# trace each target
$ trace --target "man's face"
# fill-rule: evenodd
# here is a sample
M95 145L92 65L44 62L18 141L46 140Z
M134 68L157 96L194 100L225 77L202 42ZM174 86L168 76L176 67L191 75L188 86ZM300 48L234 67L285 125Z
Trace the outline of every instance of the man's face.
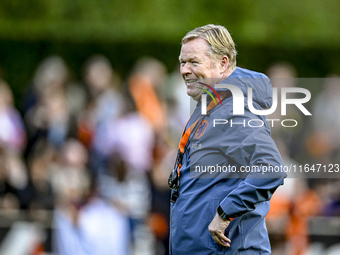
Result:
M219 67L219 61L211 57L210 52L210 48L208 43L205 39L201 38L195 38L197 39L190 40L183 44L181 50L179 58L180 62L180 71L183 78L187 87L187 94L193 98L193 99L198 100L203 92L204 91L198 88L204 88L204 85L197 82L202 82L212 86L218 82L222 76L221 71Z

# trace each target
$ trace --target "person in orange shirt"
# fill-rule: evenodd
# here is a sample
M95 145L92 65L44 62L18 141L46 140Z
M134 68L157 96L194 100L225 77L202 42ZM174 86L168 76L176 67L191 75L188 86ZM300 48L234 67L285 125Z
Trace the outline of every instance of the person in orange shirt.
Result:
M136 64L131 76L129 80L129 90L134 101L137 110L151 125L157 134L166 136L166 129L167 125L166 108L165 103L160 94L161 87L164 83L166 78L166 69L163 63L155 59L151 58L141 58Z
M319 214L322 208L322 202L316 191L307 187L306 179L299 179L295 188L296 190L296 195L291 203L290 215L287 227L287 239L289 243L289 250L288 254L293 255L301 255L306 254L309 245L308 232L308 221L310 217L315 216Z

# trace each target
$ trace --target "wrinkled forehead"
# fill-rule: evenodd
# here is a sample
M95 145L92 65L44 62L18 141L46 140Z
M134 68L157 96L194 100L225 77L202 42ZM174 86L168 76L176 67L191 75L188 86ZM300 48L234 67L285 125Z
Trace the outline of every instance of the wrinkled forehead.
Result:
M198 58L204 56L210 56L211 50L211 48L209 44L205 39L201 38L194 38L196 39L189 40L182 44L182 45L180 53L179 60L186 58Z

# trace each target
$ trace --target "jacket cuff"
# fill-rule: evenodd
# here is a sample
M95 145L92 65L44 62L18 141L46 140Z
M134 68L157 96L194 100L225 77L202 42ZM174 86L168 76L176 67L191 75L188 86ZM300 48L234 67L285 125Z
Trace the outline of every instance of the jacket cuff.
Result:
M238 209L229 201L223 200L219 205L226 215L228 215L228 217L232 219L237 217L240 216L241 216Z

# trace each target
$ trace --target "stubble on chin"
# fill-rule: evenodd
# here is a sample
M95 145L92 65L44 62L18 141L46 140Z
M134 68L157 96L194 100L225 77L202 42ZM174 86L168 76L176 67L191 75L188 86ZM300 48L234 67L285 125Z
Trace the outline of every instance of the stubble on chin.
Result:
M201 96L203 93L203 91L198 89L196 90L200 90L196 92L198 93L191 93L187 91L188 96L189 96L196 101L198 101L201 97Z

